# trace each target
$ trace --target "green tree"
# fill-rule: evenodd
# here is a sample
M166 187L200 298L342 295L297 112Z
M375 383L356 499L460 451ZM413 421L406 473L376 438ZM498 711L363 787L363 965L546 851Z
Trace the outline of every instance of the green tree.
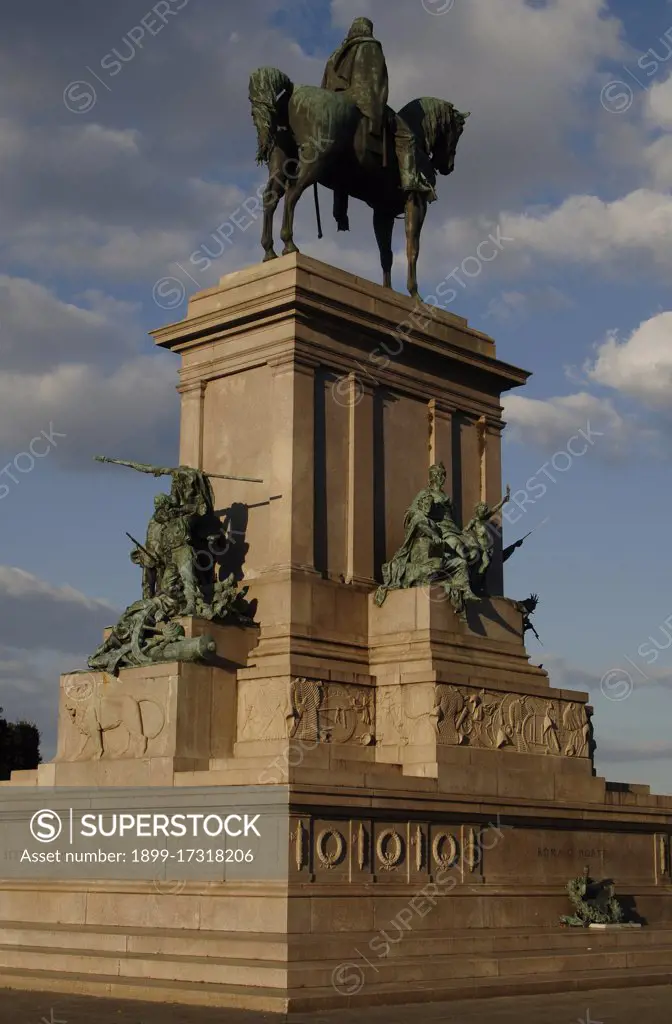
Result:
M40 749L40 733L35 725L24 720L13 723L7 721L3 716L3 709L0 707L0 781L5 781L10 779L12 771L35 769L41 761Z

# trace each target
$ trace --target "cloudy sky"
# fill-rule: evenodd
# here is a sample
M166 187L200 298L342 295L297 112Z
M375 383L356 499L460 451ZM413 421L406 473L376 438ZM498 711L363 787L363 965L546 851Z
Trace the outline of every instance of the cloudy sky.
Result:
M296 82L319 84L324 63L355 15L370 15L387 53L395 108L420 95L438 95L471 112L452 178L443 181L425 235L419 273L425 295L457 269L460 283L452 309L497 339L500 358L534 371L528 387L506 399L505 477L514 490L506 541L540 527L507 567L507 595L541 594L536 621L544 647L529 641L533 657L550 669L555 685L589 688L595 705L600 774L672 792L672 585L669 547L672 354L672 3L651 0L374 0L177 0L92 3L88 0L4 0L0 68L0 412L2 551L0 555L0 703L11 716L28 715L43 728L46 756L53 752L57 674L82 665L118 609L135 599L139 582L123 531L143 535L156 482L92 464L96 453L174 464L177 438L176 359L153 348L146 332L183 316L188 295L259 259L259 224L236 228L224 246L221 228L261 183L247 96L248 73L262 64L278 66ZM326 238L318 243L308 203L299 215L298 242L307 253L377 280L380 272L368 218L349 236L338 236L325 216ZM474 275L476 247L495 230L507 239L499 255ZM218 257L208 271L189 257L206 249ZM396 283L403 285L400 235Z

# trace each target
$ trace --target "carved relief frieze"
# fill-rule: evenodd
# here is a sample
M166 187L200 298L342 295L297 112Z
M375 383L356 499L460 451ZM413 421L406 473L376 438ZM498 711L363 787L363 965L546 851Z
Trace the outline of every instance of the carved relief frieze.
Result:
M303 678L295 678L291 684L291 704L289 738L327 743L355 743L366 746L373 744L375 740L373 692L370 688L345 684L329 683Z
M67 729L62 760L77 761L145 757L151 741L157 739L164 730L166 719L164 708L154 700L137 698L126 692L115 692L116 680L112 681L105 691L98 681L92 682L96 677L83 674L81 679L74 675L67 678L63 690L64 725Z
M488 749L506 749L530 753L543 753L558 756L588 757L590 752L590 722L584 705L570 701L562 701L536 696L476 690L440 683L436 688L434 714L439 743L449 745L460 745Z
M286 739L288 734L288 722L292 715L286 680L281 679L263 680L263 684L248 682L239 687L238 720L238 737L239 741L281 740Z
M406 746L410 744L428 742L433 725L433 714L431 710L415 712L403 704L399 687L381 687L377 694L377 711L376 715L377 729L377 742L382 745Z

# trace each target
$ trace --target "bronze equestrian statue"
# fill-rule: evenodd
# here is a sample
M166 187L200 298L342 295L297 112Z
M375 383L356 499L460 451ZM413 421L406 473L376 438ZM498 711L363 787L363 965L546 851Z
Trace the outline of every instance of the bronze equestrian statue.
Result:
M417 265L421 232L429 203L435 199L436 174L448 175L453 171L456 150L468 113L460 113L451 103L430 97L416 99L396 114L387 104L389 88L388 72L381 44L374 37L371 21L358 17L341 47L329 58L321 88L294 85L282 71L265 67L253 72L249 83L252 114L258 136L258 162L268 164L269 180L264 196L264 223L262 241L266 260L276 258L273 241L273 216L284 194L285 206L281 237L285 245L283 255L298 251L293 238L295 208L306 188L320 184L334 191L334 214L339 230L349 230L348 197L364 200L372 209L386 287L392 287L392 237L395 217L405 215L408 259L408 291L417 296Z

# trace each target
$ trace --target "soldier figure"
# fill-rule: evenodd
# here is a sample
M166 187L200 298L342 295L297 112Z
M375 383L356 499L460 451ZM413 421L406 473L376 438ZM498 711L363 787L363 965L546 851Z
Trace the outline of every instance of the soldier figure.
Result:
M215 555L224 552L227 543L222 524L215 511L215 500L210 476L222 479L262 483L258 478L240 477L223 474L208 474L188 466L162 467L97 456L96 461L121 465L156 477L171 476L171 494L159 494L155 500L155 510L148 527L146 544L144 548L135 540L136 549L131 556L132 561L143 568L143 599L147 600L155 597L161 591L166 570L171 567L178 573L183 589L183 603L180 614L195 615L202 600L201 590L214 584ZM198 565L200 555L206 556L207 568ZM222 546L215 549L215 542Z
M198 590L192 532L193 525L199 522L200 504L179 504L175 497L161 493L155 499L155 511L148 526L145 550L139 547L131 554L131 561L143 567L143 598L153 598L161 588L164 576L169 567L176 570L181 581L184 596L183 615L195 615Z
M416 140L410 128L388 105L389 77L382 46L373 35L373 24L368 18L356 18L343 44L328 60L321 87L336 92L345 92L368 120L369 134L380 140L384 160L386 152L386 132L388 127L393 131L403 191L409 193L424 193L430 202L437 198L434 187L418 167ZM347 223L347 194L345 200L337 194L336 205Z
M142 568L142 592L143 600L154 598L161 587L162 577L167 565L163 564L163 527L167 521L166 507L170 505L171 499L166 493L155 496L154 503L155 511L148 524L145 547L136 547L131 554L131 561Z

